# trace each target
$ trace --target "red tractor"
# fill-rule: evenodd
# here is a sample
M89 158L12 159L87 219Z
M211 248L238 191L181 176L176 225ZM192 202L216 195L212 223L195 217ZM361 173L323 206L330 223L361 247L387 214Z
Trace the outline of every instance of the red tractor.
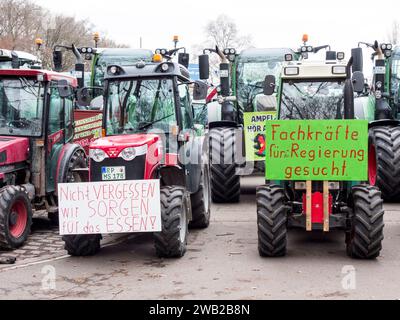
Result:
M73 90L77 85L77 79L54 72L40 70L0 70L0 249L14 249L23 245L29 235L32 222L32 217L35 213L48 212L50 218L57 220L57 183L79 181L80 177L79 171L88 166L85 153L81 146L73 143L74 133L74 99Z
M163 62L160 55L155 55L156 60L152 63L140 62L132 66L109 66L105 78L105 91L103 117L104 137L92 143L89 148L90 158L89 172L90 182L147 180L156 179L160 181L160 191L162 231L154 233L156 253L160 257L182 257L186 250L188 227L197 228L207 228L210 222L209 167L206 160L203 132L196 127L189 89L191 83L188 70L180 64L169 61ZM86 256L96 254L100 248L101 234L79 234L63 236L66 250L73 256ZM196 82L194 90L195 100L204 99L207 93L207 86L201 82Z

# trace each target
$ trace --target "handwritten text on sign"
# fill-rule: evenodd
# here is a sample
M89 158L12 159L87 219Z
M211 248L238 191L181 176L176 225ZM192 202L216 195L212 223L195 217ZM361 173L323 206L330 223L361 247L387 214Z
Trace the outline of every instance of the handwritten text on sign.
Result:
M160 185L158 180L146 180L144 181L125 181L58 184L59 213L60 229L60 235L95 234L133 233L140 232L161 232Z
M366 181L368 173L368 122L360 120L313 120L297 121L292 120L288 121L266 121L266 180L307 180L324 181L328 180L335 181Z

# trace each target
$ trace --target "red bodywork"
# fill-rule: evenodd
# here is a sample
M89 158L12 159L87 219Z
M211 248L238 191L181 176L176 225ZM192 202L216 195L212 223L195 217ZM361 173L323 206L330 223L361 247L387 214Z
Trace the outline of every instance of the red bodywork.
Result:
M93 111L79 110L75 110L74 115L74 121L75 126L74 131L74 143L81 145L84 149L87 154L90 146L89 145L97 139L102 138L102 122L103 116L102 111Z
M161 139L158 135L150 134L135 134L131 135L111 136L99 139L90 144L89 149L101 149L111 158L118 158L120 154L125 148L134 147L141 147L147 145L148 149L146 157L146 164L144 176L145 179L152 179L156 170L161 164L163 157L163 148ZM176 166L178 163L178 156L175 154L165 154L165 165L170 166Z
M315 192L312 196L312 223L315 224L323 224L324 220L324 199L323 194L319 192ZM329 195L329 213L331 216L332 212L333 199L332 195ZM303 212L305 213L307 210L307 198L305 194L303 196Z
M8 165L23 162L28 159L29 151L29 138L24 138L4 136L0 136L0 153L6 152L6 161L0 163L0 165Z
M46 70L16 69L3 69L1 70L0 71L0 77L7 77L5 76L14 77L32 77L43 76L43 80L46 81L50 81L67 80L70 85L74 87L77 87L78 83L77 84L77 79L71 76L66 75L51 71Z

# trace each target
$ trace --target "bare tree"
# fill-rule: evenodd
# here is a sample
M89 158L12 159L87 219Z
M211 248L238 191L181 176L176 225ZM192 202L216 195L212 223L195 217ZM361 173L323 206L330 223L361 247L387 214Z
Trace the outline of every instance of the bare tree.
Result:
M52 68L52 53L55 45L69 45L74 44L78 46L94 46L94 40L93 39L94 27L88 20L78 20L73 17L62 15L56 15L28 0L0 0L0 48L25 51L38 54L42 59L44 67L49 69ZM73 54L66 54L64 59L63 70L71 69L75 61ZM122 47L106 37L102 37L99 44L100 46L111 47ZM40 52L36 52L35 38L41 38L43 42Z
M205 28L206 41L210 44L216 45L222 49L229 48L234 48L239 51L243 49L248 48L251 44L251 35L240 35L236 24L234 20L226 15L222 14L217 17L217 19L208 23Z
M388 41L394 45L395 45L399 44L400 40L400 24L398 20L394 20L392 23L391 29L388 35Z

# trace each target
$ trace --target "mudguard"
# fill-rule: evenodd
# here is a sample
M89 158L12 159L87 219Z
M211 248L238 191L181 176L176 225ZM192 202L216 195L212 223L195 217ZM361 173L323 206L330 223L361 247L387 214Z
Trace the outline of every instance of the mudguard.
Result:
M57 196L57 184L66 182L66 175L68 167L68 165L74 153L78 150L80 150L84 152L84 150L80 145L76 144L67 144L65 145L64 145L60 153L59 154L55 175L57 178L55 182L55 193Z

